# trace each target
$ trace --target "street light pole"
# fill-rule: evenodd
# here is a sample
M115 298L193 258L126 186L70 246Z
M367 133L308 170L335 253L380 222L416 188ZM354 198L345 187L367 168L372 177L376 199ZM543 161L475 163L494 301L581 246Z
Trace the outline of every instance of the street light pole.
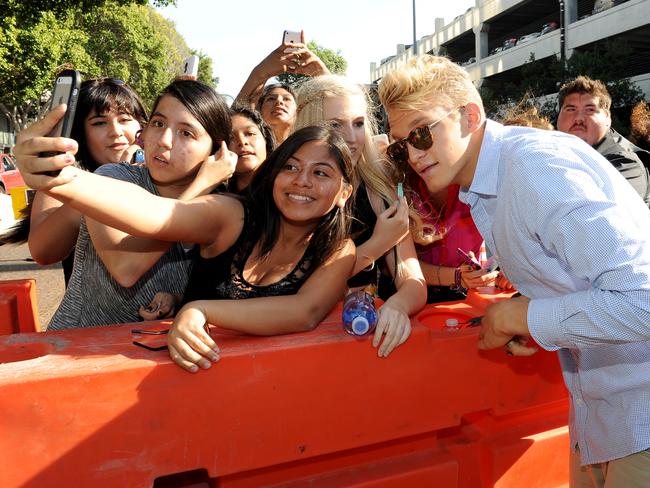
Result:
M559 0L560 4L560 63L562 63L562 83L564 83L565 70L566 66L566 48L565 31L563 30L567 27L564 24L564 0Z
M416 9L415 0L412 0L413 20L413 38L412 51L414 56L418 55L417 54L417 48L416 27Z

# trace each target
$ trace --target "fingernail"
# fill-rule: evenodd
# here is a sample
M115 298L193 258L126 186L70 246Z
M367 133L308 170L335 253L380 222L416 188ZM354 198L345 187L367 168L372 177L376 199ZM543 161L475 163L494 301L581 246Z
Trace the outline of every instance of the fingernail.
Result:
M212 362L217 362L219 360L219 356L217 355L213 355L215 356L211 356L211 358L210 358Z
M64 157L65 162L70 163L74 162L75 160L73 155L69 154L66 153ZM67 148L70 149L72 148Z
M204 369L208 369L211 367L211 363L209 361L205 360L201 360L199 363L200 367Z
M198 367L195 365L193 365L189 368L190 372L194 372L193 373L198 371Z

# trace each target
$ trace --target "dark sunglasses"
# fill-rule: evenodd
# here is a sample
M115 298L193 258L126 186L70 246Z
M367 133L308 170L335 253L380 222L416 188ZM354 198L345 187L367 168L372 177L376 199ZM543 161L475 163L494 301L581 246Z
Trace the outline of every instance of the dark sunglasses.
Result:
M434 141L431 129L455 111L464 108L460 107L451 110L438 120L430 124L413 129L406 137L389 145L386 150L389 157L396 163L404 163L408 161L408 152L407 143L413 147L420 150L426 150L432 147Z

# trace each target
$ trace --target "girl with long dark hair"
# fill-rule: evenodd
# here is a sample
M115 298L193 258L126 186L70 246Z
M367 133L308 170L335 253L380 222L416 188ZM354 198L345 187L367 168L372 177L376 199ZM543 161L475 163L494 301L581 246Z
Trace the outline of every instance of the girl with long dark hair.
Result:
M207 167L222 171L224 180L231 176L237 157L227 149L231 128L229 111L224 101L211 87L195 81L177 80L165 88L154 104L150 121L142 133L145 149L145 166L124 163L103 165L93 174L71 166L78 143L70 139L45 137L63 114L62 108L56 108L42 120L19 134L16 149L18 163L28 184L84 214L85 207L72 199L75 194L102 196L107 206L118 209L127 220L138 210L139 200L127 200L121 192L123 186L136 188L141 193L160 200L186 198L189 190L196 194L208 192L212 188L200 170ZM101 214L82 217L71 279L61 304L47 329L82 327L138 321L138 308L150 303L158 290L180 295L185 291L192 257L187 247L176 240L163 240L130 234L102 220ZM61 169L59 177L51 177L41 172ZM57 156L41 157L41 153L48 151L66 153ZM149 209L149 218L155 219L157 209Z
M194 242L200 244L200 258L195 262L191 282L186 295L189 301L178 313L168 337L171 358L190 372L207 367L218 357L217 346L203 328L207 322L249 334L270 335L309 330L315 327L342 296L346 282L355 260L354 246L348 238L348 219L346 205L352 191L351 178L352 167L349 149L335 130L313 125L297 131L278 147L256 174L245 199L225 194L210 194L187 201L158 197L134 185L81 172L72 167L63 168L59 182L51 178L33 183L49 189L51 195L66 201L87 215L134 235L166 241ZM121 194L118 202L111 198L110 194ZM154 111L151 124L158 123Z

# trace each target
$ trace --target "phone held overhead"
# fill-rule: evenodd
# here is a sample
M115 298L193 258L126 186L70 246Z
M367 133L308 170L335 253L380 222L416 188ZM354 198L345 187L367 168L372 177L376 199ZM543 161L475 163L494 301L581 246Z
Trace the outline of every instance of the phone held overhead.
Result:
M301 35L301 31L293 31L285 30L283 34L283 41L282 39L283 44L294 44L302 42ZM298 50L298 48L287 48L283 52L288 53Z
M183 69L183 75L187 76L191 76L197 78L198 74L199 60L199 56L193 55L184 60Z

